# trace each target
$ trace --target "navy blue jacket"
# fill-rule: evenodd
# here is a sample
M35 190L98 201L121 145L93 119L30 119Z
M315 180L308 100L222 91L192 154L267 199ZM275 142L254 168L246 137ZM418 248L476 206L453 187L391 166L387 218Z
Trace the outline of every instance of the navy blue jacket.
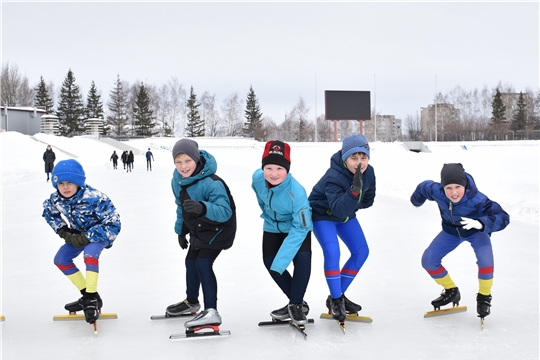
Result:
M376 180L373 167L370 164L363 173L362 178L363 182L362 193L360 197L353 195L351 190L354 174L349 171L342 159L341 149L331 157L330 163L330 167L325 174L313 188L311 193L308 198L313 212L313 221L324 220L339 222L344 222L356 217L356 211L365 208L372 206L375 198L376 190Z
M429 180L423 182L419 184L410 199L411 203L416 206L420 206L427 200L435 201L438 205L442 220L442 227L444 231L452 235L464 238L466 238L481 230L473 228L469 230L465 230L460 223L462 217L470 218L479 221L484 225L481 231L489 234L493 232L502 230L510 223L509 215L501 208L499 204L491 200L485 195L478 191L474 180L470 174L465 173L467 178L467 184L464 196L458 203L454 203L446 196L443 188L440 183Z

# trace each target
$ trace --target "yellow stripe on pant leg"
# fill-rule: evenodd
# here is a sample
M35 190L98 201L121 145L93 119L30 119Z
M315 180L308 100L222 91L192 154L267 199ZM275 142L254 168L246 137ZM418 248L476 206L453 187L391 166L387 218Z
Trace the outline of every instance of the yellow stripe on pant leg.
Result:
M480 279L478 279L479 283L479 294L486 295L491 295L491 288L493 284L493 279L486 280Z
M67 274L68 279L76 286L79 291L85 288L86 288L86 281L81 272L80 271L76 271L78 272L68 275Z
M99 273L92 271L87 271L86 274L86 291L89 293L93 293L97 292L98 279Z
M433 279L437 282L436 283L442 286L446 289L450 289L456 287L455 283L453 281L450 277L448 273L444 276L445 277Z

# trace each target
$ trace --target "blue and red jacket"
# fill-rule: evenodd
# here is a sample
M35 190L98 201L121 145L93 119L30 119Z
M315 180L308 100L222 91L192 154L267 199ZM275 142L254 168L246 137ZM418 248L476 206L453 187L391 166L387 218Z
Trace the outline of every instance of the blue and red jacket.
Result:
M510 219L508 214L503 210L499 204L491 200L477 189L475 182L470 174L465 173L467 178L467 184L464 195L458 203L454 203L446 196L443 188L440 183L429 180L423 182L419 184L410 199L411 203L416 206L420 206L427 200L435 201L438 205L442 220L442 227L444 231L452 235L464 238L468 237L479 231L487 233L489 236L493 232L503 230L509 223ZM484 225L482 230L475 229L465 230L460 223L462 217L471 218L479 221Z

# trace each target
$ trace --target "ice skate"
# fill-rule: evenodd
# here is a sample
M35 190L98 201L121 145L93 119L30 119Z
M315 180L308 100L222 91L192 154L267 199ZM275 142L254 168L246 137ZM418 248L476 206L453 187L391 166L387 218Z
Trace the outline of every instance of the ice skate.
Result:
M98 300L97 293L87 293L81 301L85 317L86 322L91 324L96 322L99 318Z
M327 303L326 303L329 310L329 313L332 314L332 318L340 322L344 322L346 320L346 316L347 312L345 308L345 306L344 297L342 296L336 299L332 299L330 295L327 299Z
M453 303L453 306L458 306L461 297L460 294L458 287L453 287L455 288L448 289L444 289L439 297L432 301L431 303L435 309L435 310L439 310L441 306L448 305L446 304Z
M289 304L287 307L289 316L291 320L295 325L299 326L304 325L308 323L306 316L303 311L304 307L302 304Z
M344 301L346 313L351 314L356 314L363 309L362 308L359 304L354 303L350 300L343 294L342 296ZM330 295L329 295L326 302L326 305L329 310L332 308L332 299Z
M64 308L71 313L76 313L74 312L82 311L83 309L82 301L84 296L85 290L81 291L83 293L83 297L82 297L75 301L65 304ZM102 309L103 303L103 302L99 294L96 291L95 295L96 294L98 301L98 310Z
M283 307L275 310L270 313L270 315L272 319L279 320L286 320L290 319L290 315L288 309L288 304ZM309 307L307 303L303 301L302 308L302 312L306 317L309 313Z
M167 307L166 310L166 315L169 316L177 316L194 315L200 308L200 304L198 303L195 304L189 303L187 299L186 300L174 304Z
M189 329L202 326L219 326L222 321L221 317L216 309L210 308L202 311L191 320L187 321L184 325L186 329Z
M492 297L491 295L487 295L477 294L476 301L477 299L477 309L478 317L482 318L482 319L489 315L490 315L490 310Z

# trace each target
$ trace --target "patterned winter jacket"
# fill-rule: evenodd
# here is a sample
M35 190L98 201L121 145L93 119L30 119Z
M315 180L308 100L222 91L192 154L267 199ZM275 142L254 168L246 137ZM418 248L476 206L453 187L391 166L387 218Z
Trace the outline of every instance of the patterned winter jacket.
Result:
M356 212L360 209L368 208L373 205L376 193L376 181L374 169L370 164L362 175L363 184L361 197L358 197L352 194L351 187L354 175L348 169L342 159L340 150L331 157L330 163L330 167L324 175L313 188L308 200L313 210L313 221L324 220L338 222L344 222L356 217Z
M311 217L311 208L309 204L305 190L289 173L283 182L277 186L269 188L264 176L264 171L261 169L257 169L252 176L252 187L255 192L258 203L262 211L261 217L264 221L263 229L265 232L278 233L288 233L271 266L271 270L275 271L282 274L289 265L301 246L309 231L313 229Z
M83 232L90 242L95 242L106 241L111 246L121 229L120 217L115 207L110 199L103 193L87 184L83 187L80 187L75 195L68 199L63 197L57 192L51 194L50 198L43 202L44 211L42 215L54 231L58 233L60 228L66 225L73 229Z
M471 218L479 221L484 225L481 231L490 234L493 232L503 230L509 223L510 219L508 214L501 208L499 204L491 200L485 195L478 191L474 180L470 174L465 173L468 181L464 196L458 203L453 203L446 196L443 188L440 183L429 180L423 182L419 184L410 199L411 203L416 206L420 206L427 200L435 201L438 205L442 220L442 227L444 231L452 235L464 238L466 238L481 230L475 229L465 230L460 223L462 217Z
M197 168L192 176L184 178L175 168L171 184L177 207L176 214L175 233L185 235L190 233L190 241L197 241L195 248L212 248L212 243L220 244L219 248L227 248L231 246L236 230L236 216L234 204L231 203L224 183L213 178L217 170L217 163L214 157L204 150L200 150L200 160ZM182 196L203 203L206 208L206 214L201 217L197 217L189 213L183 214L182 201ZM185 187L187 194L182 195L182 191Z

